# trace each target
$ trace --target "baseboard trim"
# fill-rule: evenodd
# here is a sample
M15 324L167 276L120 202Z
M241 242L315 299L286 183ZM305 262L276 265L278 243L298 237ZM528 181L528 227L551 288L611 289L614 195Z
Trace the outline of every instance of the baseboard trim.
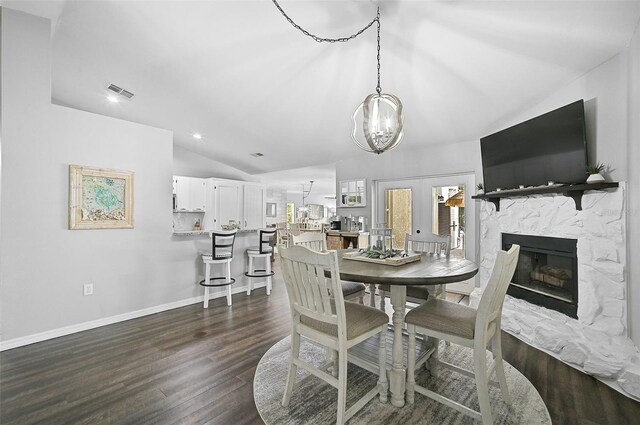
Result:
M204 296L202 295L156 306L117 315L50 330L22 337L12 339L4 341L0 341L0 352L56 338L121 322L189 305L203 302ZM216 292L211 295L209 299L213 299L226 297L226 290ZM232 294L242 293L246 293L247 286L232 289ZM265 287L267 283L254 284L254 289Z

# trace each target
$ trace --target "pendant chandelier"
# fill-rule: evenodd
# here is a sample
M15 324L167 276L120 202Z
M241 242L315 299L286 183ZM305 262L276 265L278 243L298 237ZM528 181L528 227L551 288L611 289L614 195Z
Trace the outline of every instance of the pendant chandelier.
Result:
M351 36L339 38L321 38L310 33L299 26L285 13L276 0L271 0L291 25L317 42L346 42L357 37L376 23L377 27L377 81L376 92L368 95L356 109L353 115L353 127L351 136L355 144L365 151L378 154L394 148L401 142L403 135L403 124L402 105L398 97L387 93L382 93L380 81L380 11L378 6L376 17L362 29Z

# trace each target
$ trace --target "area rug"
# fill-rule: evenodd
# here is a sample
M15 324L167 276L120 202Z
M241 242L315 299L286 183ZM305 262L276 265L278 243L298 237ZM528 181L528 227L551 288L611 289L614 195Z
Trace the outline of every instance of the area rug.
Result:
M266 425L305 424L336 424L337 390L314 376L300 387L294 390L289 407L283 409L281 402L286 380L290 349L290 338L286 337L271 347L258 364L254 380L254 397L257 409ZM376 397L350 419L348 425L395 424L438 424L443 425L476 424L474 420L448 407L416 393L414 404L398 408L388 403L382 403ZM508 406L503 402L498 388L491 386L489 392L495 424L551 425L549 413L540 396L531 383L513 367L505 362L506 375L513 402L512 406ZM470 378L443 368L436 379L432 377L423 366L416 378L417 383L479 411L474 381ZM348 372L347 408L364 395L377 380L376 375L349 363ZM472 350L454 345L446 347L442 343L440 350L440 359L472 370ZM324 348L303 340L301 347L301 359L320 366L325 360ZM298 379L307 373L298 369Z

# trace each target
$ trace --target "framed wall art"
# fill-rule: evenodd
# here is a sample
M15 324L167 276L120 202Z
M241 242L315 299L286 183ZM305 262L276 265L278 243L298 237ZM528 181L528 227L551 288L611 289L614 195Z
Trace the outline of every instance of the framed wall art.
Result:
M96 168L74 165L70 165L69 170L70 191L69 196L69 229L110 229L133 228L133 172Z

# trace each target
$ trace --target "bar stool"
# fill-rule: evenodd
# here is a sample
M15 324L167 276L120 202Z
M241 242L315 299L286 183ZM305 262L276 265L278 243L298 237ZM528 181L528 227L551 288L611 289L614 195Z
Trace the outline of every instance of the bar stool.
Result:
M267 228L263 229L258 229L258 247L249 248L246 252L249 260L248 265L248 269L245 275L251 278L260 277L266 277L267 282L266 287L267 295L270 295L272 284L272 280L271 276L274 274L271 269L271 259L273 252L273 239L276 233L276 228ZM265 263L264 269L259 269L255 268L255 260L263 260ZM252 279L248 279L247 291L247 295L250 295L253 288L253 283Z
M231 276L231 263L233 256L233 248L236 234L236 230L219 230L210 232L210 236L212 240L212 247L211 252L202 252L202 258L205 268L205 279L198 283L204 287L204 308L208 308L209 298L209 288L227 286L227 305L232 306L232 296L231 285L236 281ZM226 272L225 276L215 277L211 277L211 265L226 264ZM219 280L223 280L225 282L215 283L210 282Z

